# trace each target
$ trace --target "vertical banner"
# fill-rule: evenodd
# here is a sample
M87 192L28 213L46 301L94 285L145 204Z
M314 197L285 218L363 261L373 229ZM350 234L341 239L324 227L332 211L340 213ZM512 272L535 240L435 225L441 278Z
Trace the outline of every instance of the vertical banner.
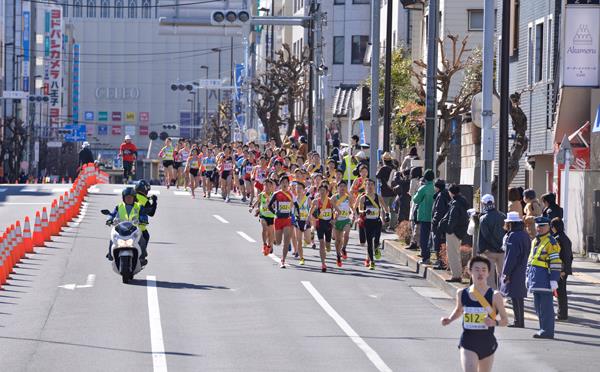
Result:
M600 29L600 7L596 6L572 5L567 5L565 11L564 46L563 81L564 86L595 87L600 86L598 69L599 65Z
M72 78L72 113L73 123L76 124L79 122L79 109L80 87L80 44L73 44L73 65Z
M244 83L245 71L245 64L236 64L235 73L235 87L234 112L234 116L240 130L243 130L245 123L245 118L243 112L243 91L242 87Z
M50 11L46 10L44 13L44 76L43 95L49 95L50 73L50 60L49 62L50 54Z
M58 7L49 9L50 16L49 39L49 106L50 126L57 126L61 123L62 101L62 89L63 91L62 80L63 50L63 31L62 8Z
M22 36L23 56L22 73L23 91L29 92L30 76L30 45L31 31L30 27L31 23L31 6L29 2L25 2L21 5L23 6L22 13L23 27Z

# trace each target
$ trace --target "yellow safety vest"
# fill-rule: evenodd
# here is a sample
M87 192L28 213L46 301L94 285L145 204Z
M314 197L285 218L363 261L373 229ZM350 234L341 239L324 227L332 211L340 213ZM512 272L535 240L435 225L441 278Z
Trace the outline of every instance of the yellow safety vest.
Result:
M346 167L343 173L343 177L342 178L347 181L354 181L354 180L359 177L355 175L354 172L357 166L357 164L353 164L351 155L346 155L344 158L345 163ZM350 174L350 178L348 178L348 171Z
M554 270L560 270L562 265L560 258L560 247L554 238L549 235L551 234L547 234L541 237L537 237L533 240L528 263L529 265Z

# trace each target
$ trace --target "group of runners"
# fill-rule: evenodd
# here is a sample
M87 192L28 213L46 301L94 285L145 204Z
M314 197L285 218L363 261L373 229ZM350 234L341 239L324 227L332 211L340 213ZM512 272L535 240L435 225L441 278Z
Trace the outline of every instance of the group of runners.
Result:
M345 176L341 166L335 158L328 158L325 162L317 152L303 153L297 143L278 148L273 140L262 147L253 142L246 143L236 142L221 146L192 144L185 140L179 140L176 145L169 137L159 153L165 172L166 187L181 186L191 191L192 198L196 198L196 188L202 187L203 197L208 198L220 191L220 197L229 203L233 194L241 195L241 202L248 202L251 212L259 220L262 230L262 254L268 255L273 253L274 246L281 246L281 268L285 268L289 252L301 266L305 264L303 246L310 246L314 249L319 249L322 271L327 272L326 256L334 248L337 267L341 267L348 256L347 247L350 231L354 225L359 231L360 244L367 247L364 265L371 270L375 270L375 261L381 258L380 239L383 223L389 221L390 216L388 207L376 190L375 180L368 178L368 168L365 164L358 168L358 175L351 177Z

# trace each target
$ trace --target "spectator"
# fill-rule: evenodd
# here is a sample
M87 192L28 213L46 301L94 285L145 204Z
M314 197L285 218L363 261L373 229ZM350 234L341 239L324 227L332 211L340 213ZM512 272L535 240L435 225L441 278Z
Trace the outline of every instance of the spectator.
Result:
M524 190L523 199L526 204L524 208L524 219L525 227L530 236L531 240L536 237L535 219L540 216L542 216L543 211L541 206L537 198L535 190L531 189Z
M81 166L85 164L94 163L94 156L90 148L90 143L86 141L82 143L82 148L79 153L79 166L81 169Z
M351 147L352 155L356 154L359 151L361 151L361 147L359 143L360 141L359 136L357 135L353 135L351 138Z
M446 244L445 235L445 227L441 223L449 208L450 196L446 188L445 180L439 179L434 184L435 191L433 208L432 212L431 233L430 241L431 239L432 250L436 252L437 258L437 262L433 269L445 270L446 268L440 256L441 244Z
M433 184L434 174L432 169L426 170L423 178L424 180L424 185L422 185L412 199L417 206L417 222L419 225L419 236L420 234L419 244L421 251L422 260L419 262L422 264L430 264L430 255L429 240L431 228L432 212L433 203L434 201L433 196L435 192Z
M403 173L404 172L411 169L413 167L412 162L412 160L417 160L419 159L417 149L416 147L412 147L409 153L404 159L401 165L400 169Z
M398 224L404 221L408 221L410 216L410 212L411 198L409 194L410 181L404 178L400 172L396 172L395 175L394 187L394 191L397 196L396 198L397 210L398 210L397 221Z
M358 162L357 167L354 171L355 175L358 176L358 168L362 165L369 167L369 156L367 152L361 150L357 153L356 153L355 157L357 161Z
M332 158L338 165L340 162L341 157L340 154L340 143L339 139L334 139L332 142L332 149L330 154L330 158Z
M550 233L550 220L543 216L535 217L535 226L537 234L532 243L532 248L528 259L527 276L528 290L534 294L534 307L539 319L539 324L540 330L532 336L535 338L550 339L554 338L555 318L553 303L552 292L558 289L558 283L562 266L560 255L560 248L558 243Z
M469 219L467 212L467 201L461 194L459 185L454 184L449 187L449 193L452 199L449 210L442 223L446 225L446 243L448 260L452 275L452 279L447 279L448 282L462 282L463 269L460 248L462 239L466 238Z
M308 151L307 140L305 136L300 136L299 139L300 144L298 150L298 155L302 156L305 160L307 157Z
M411 242L409 248L414 250L418 249L419 233L417 222L417 206L412 199L415 195L418 189L421 185L420 181L422 177L422 167L416 167L411 169L410 176L409 195L411 199L411 203L409 219L411 222L411 227L412 233Z
M557 241L560 247L560 258L562 262L562 266L557 290L558 298L558 313L557 320L568 320L567 280L568 275L572 275L572 263L573 259L572 244L570 240L564 232L564 224L561 218L556 217L551 220L551 227L554 234L554 237Z
M123 166L123 181L126 185L134 173L134 163L137 157L137 147L132 142L131 135L126 135L123 142L120 146L120 151L118 156L122 158Z
M542 214L545 218L546 217L552 221L554 218L558 218L563 219L563 209L557 205L556 200L556 194L552 193L548 193L541 196L541 200L544 206Z
M503 239L505 233L504 226L505 215L496 209L494 197L489 194L485 194L481 200L482 208L479 223L478 253L484 256L490 260L492 269L488 278L488 285L496 290L500 283L500 277L503 271L502 269L504 260Z
M393 186L394 176L395 170L393 166L393 160L389 152L385 152L382 157L383 162L383 166L378 170L376 177L380 182L381 186L381 195L385 203L391 211L393 210L392 205L394 202L396 194L394 192L392 188ZM388 229L393 231L395 229L397 222L397 216L396 212L391 214L391 219L387 227Z
M500 291L505 296L510 298L512 303L514 315L514 323L508 327L524 328L524 299L527 295L527 290L525 282L527 263L531 247L531 241L528 234L524 229L524 225L521 218L517 212L508 212L507 217L504 222L506 233L503 240L503 249L505 252L505 258L503 266Z
M521 193L520 192L518 188L509 188L508 197L509 201L508 208L508 212L517 212L522 219L523 216L523 207L521 203L522 199Z

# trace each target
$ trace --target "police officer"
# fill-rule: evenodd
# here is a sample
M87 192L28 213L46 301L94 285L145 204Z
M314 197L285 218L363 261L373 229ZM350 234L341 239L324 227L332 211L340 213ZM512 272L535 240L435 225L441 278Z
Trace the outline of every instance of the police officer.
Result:
M557 241L550 233L550 220L546 217L543 216L535 218L536 237L532 242L532 248L529 255L527 271L527 286L529 291L533 293L535 310L539 319L540 331L532 336L535 338L550 339L554 338L555 317L553 303L553 291L557 289L562 265L560 257L560 247Z
M141 180L137 182L135 187L137 204L140 206L142 214L150 217L154 217L157 207L157 195L152 195L149 199L148 194L151 188L150 184L145 180ZM143 253L140 259L143 265L147 265L147 246L149 242L150 235L147 229L147 224L140 224L140 229L144 238L143 242L140 242Z
M128 221L140 226L148 223L148 219L140 206L136 201L136 191L131 187L127 187L122 192L122 202L115 207L106 223L107 225L111 225L115 217L121 222ZM106 256L109 261L113 261L113 257L111 253L112 240L109 245L109 250L107 256ZM145 239L141 239L140 244L142 251L142 256L145 256ZM146 264L140 257L140 262L144 265Z

